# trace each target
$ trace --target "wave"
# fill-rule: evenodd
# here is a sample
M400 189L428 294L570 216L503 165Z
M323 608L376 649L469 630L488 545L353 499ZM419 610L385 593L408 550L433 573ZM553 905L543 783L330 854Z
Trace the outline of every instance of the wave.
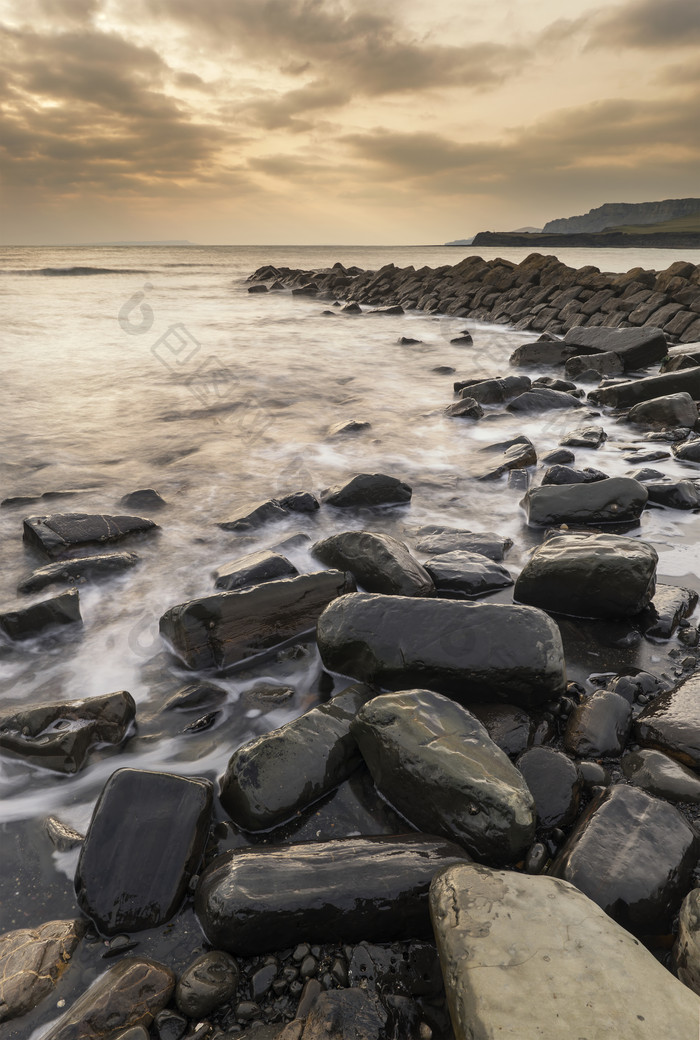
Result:
M25 269L7 270L0 272L4 274L28 276L46 276L50 277L63 276L83 276L109 274L147 274L148 272L144 270L130 268L126 269L117 269L94 267L71 266L73 267L47 267L35 269Z

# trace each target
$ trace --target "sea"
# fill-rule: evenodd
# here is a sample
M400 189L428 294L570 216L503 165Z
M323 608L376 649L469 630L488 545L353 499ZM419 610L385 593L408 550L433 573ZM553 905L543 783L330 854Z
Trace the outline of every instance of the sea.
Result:
M582 421L581 412L517 418L493 409L478 425L445 417L454 379L506 374L511 351L537 335L460 318L411 313L399 316L345 314L324 301L284 293L248 294L247 277L264 263L309 269L340 263L368 268L454 264L472 253L521 261L528 250L474 250L469 247L107 246L103 247L7 247L0 249L2 388L0 467L1 609L10 609L41 600L57 590L21 597L15 589L22 576L46 562L22 542L22 519L57 512L121 513L120 499L136 489L155 488L168 505L153 517L161 527L156 536L122 545L139 553L141 564L121 576L79 587L83 628L42 639L0 645L0 717L21 707L129 690L137 704L136 730L122 751L97 749L84 771L65 777L0 751L0 826L6 835L52 816L84 833L103 784L115 769L125 766L218 778L236 747L317 704L323 669L313 642L302 655L277 655L215 680L228 692L226 702L210 728L185 729L191 717L163 710L166 701L194 677L169 654L158 633L158 618L171 606L212 592L215 568L298 532L312 539L286 552L301 572L319 569L307 546L335 531L368 525L368 519L325 509L241 535L216 526L259 503L300 489L318 492L359 472L392 473L413 486L412 504L374 517L370 524L415 546L417 528L430 523L499 533L514 540L506 563L515 577L539 536L527 529L519 503L523 490L470 479L470 462L478 448L522 433L532 438L540 457L557 447L565 432ZM700 518L693 513L645 510L640 535L656 545L665 579L700 588L697 550ZM619 272L638 266L663 270L678 258L700 263L700 251L563 249L558 255L566 264ZM576 463L617 475L633 472L635 454L658 447L606 418L608 439L598 451L578 449ZM262 682L287 685L295 692L284 704L261 706L246 694ZM351 437L329 437L330 427L351 418L372 424L369 430ZM76 852L54 852L51 869L72 878ZM451 343L466 327L474 338L472 347ZM669 459L664 472L688 476L681 463ZM606 661L585 660L581 668L605 670ZM36 499L28 505L5 502L17 497Z

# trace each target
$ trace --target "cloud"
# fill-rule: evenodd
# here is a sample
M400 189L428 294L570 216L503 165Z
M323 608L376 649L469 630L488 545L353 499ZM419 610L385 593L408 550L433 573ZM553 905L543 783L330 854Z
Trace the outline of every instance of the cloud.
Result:
M589 44L599 47L632 47L657 50L672 47L696 46L700 44L700 2L696 0L634 0L609 12L601 13L595 18Z

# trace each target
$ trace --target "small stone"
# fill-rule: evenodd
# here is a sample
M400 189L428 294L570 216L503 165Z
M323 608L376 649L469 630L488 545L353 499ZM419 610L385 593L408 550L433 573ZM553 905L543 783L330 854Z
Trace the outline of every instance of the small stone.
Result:
M183 971L176 988L175 998L178 1009L185 1015L192 1019L200 1019L206 1017L212 1012L235 997L238 987L239 973L236 961L228 954L222 951L211 951L200 956ZM272 965L272 978L277 971Z

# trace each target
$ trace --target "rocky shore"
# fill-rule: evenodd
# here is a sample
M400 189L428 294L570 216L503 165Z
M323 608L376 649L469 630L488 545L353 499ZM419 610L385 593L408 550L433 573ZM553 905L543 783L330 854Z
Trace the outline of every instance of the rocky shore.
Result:
M249 289L325 300L338 321L417 309L533 329L544 334L515 348L509 371L484 379L463 330L464 367L441 402L445 422L481 434L505 415L556 423L558 448L544 451L535 437L481 438L470 463L473 485L518 492L522 543L531 550L519 574L509 560L514 541L498 532L411 523L411 473L354 473L336 487L298 487L211 522L232 537L230 560L213 559L209 594L164 605L159 629L172 674L189 676L162 707L202 733L214 725L227 693L219 683L238 668L261 677L257 703L281 703L286 691L265 681L269 661L318 649L324 670L307 711L230 750L227 767L216 778L118 765L141 720L133 695L124 689L78 700L24 705L0 716L0 754L69 783L114 757L85 835L49 815L39 843L75 858L73 909L61 920L31 919L0 936L0 1030L13 1040L479 1040L614 1036L620 1040L694 1037L700 1012L700 634L696 619L700 577L678 585L659 580L659 552L639 531L650 510L693 516L700 502L700 270L689 264L612 276L534 255L520 265L470 258L453 268L301 271L264 267L251 276ZM139 546L162 530L149 513L166 505L142 488L131 501L144 515L57 513L24 518L24 540L35 566L18 584L18 600L0 612L3 654L81 630L81 592L99 582L136 580ZM623 477L585 464L616 428L638 439ZM360 420L333 431L332 437L363 437L368 425ZM301 572L289 557L301 542L314 564ZM333 534L314 538L315 517L331 518ZM265 538L266 549L245 551L249 533ZM298 533L281 539L278 526L292 518Z

